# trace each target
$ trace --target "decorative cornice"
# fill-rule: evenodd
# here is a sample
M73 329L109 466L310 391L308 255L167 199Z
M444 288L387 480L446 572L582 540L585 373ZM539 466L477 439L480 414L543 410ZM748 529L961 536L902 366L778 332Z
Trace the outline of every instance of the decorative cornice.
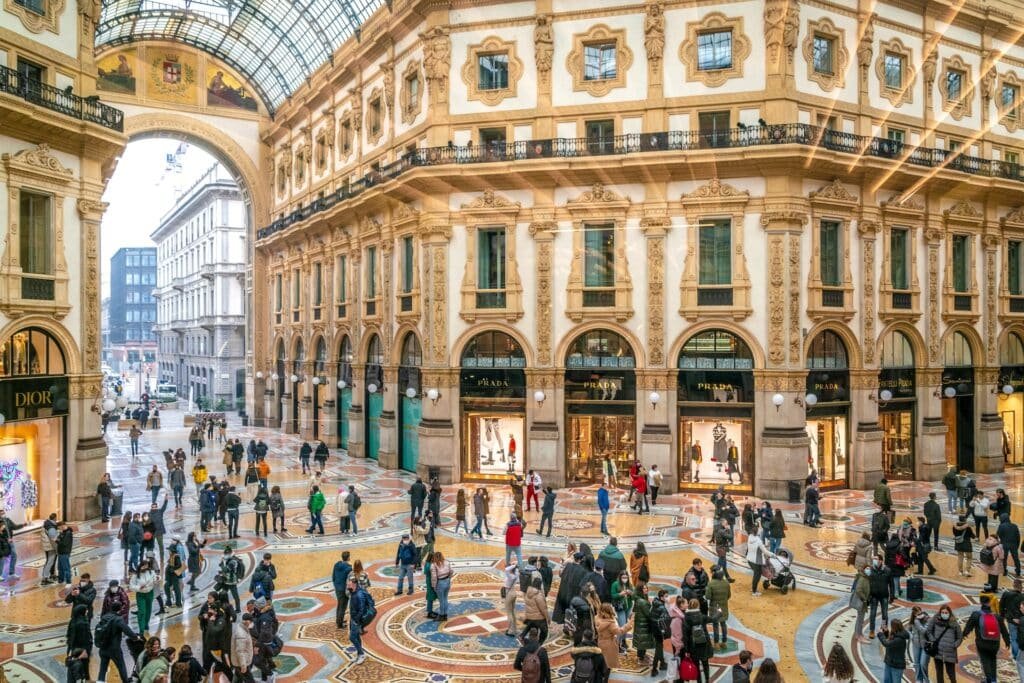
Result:
M1000 219L1000 224L1013 223L1024 225L1024 205L1012 209L1010 212Z
M973 204L967 200L961 198L951 207L943 211L943 215L948 218L959 218L975 220L980 220L983 216Z
M632 201L627 197L623 197L612 190L605 187L603 183L599 182L593 184L590 190L586 191L577 197L568 201L566 205L608 203L629 203Z
M104 202L91 200L82 198L77 200L77 210L80 216L84 220L91 219L96 220L100 220L110 204Z
M822 200L837 201L849 203L857 203L857 198L848 191L837 177L832 182L809 194L810 200Z
M518 210L521 206L521 202L511 200L503 195L498 194L492 189L486 189L483 193L470 202L461 206L462 210L487 209L506 209L510 208Z
M48 180L62 182L70 181L74 175L73 170L67 168L51 153L51 149L48 144L43 143L32 149L23 150L14 154L4 153L0 158L8 169L13 166L24 172L42 174L46 176Z
M729 199L736 198L749 199L749 192L746 190L739 190L733 186L727 183L722 183L719 178L714 177L691 193L683 196L682 200L697 200L720 199L725 198Z

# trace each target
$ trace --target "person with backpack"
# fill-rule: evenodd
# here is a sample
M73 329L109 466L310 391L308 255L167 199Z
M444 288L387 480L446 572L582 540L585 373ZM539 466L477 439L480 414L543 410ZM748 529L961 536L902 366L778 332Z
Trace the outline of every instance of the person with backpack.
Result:
M951 682L956 682L956 670L958 659L958 648L963 639L963 632L949 605L942 605L929 622L925 632L924 643L925 652L933 659L935 666L935 680L939 683L943 683L945 674Z
M231 622L235 619L235 614L225 600L220 599L217 593L212 593L207 596L207 601L198 615L200 628L202 635L202 663L205 669L211 672L230 673L227 660L230 654Z
M255 654L252 664L260 671L262 680L267 681L273 676L273 672L276 667L274 659L283 650L283 642L278 635L279 623L271 600L264 598L259 598L254 601L253 621L250 632L254 642Z
M702 614L699 601L695 599L690 599L684 614L683 629L683 648L690 656L698 668L698 681L705 683L710 683L710 673L709 660L712 655L711 641L706 628L708 624L713 623L711 618Z
M188 683L200 683L207 677L207 671L193 655L193 651L188 644L183 644L178 653L178 659L172 667L172 676L171 683L178 683L177 676Z
M276 568L273 563L271 553L264 553L262 560L254 569L250 582L249 590L253 595L255 599L264 598L270 603L273 599L273 593L275 589L275 580L277 576Z
M986 539L979 553L979 561L983 570L988 575L988 580L984 585L982 590L994 593L998 592L999 579L1004 573L1005 552L997 537L993 535Z
M140 637L127 626L126 619L119 609L106 611L107 601L105 596L104 603L104 611L94 630L93 639L99 655L99 675L97 680L104 681L110 664L113 663L122 681L129 680L122 647L122 635L132 639ZM111 586L107 595L111 596L111 591L119 587L116 581L111 581ZM128 602L124 601L124 613L128 612Z
M968 522L966 515L960 515L957 522L953 526L954 549L957 553L958 559L958 567L960 576L967 577L971 577L972 559L973 549L972 540L976 537Z
M619 578L622 573L627 571L628 565L625 557L618 547L618 539L614 536L609 538L609 543L599 554L597 559L603 562L603 574L607 585L609 586Z
M570 652L574 662L574 668L569 680L570 683L602 683L608 679L610 672L601 650L597 645L593 631L587 629L581 633L579 644L574 645Z
M523 638L523 642L516 655L513 665L514 669L521 672L521 683L551 683L551 672L547 650L542 646L542 641L536 628L529 628Z
M873 551L877 554L880 549L884 547L889 537L890 522L888 514L880 510L873 514L871 520L871 532L873 547Z
M651 601L651 630L654 640L654 651L652 662L651 675L656 676L661 671L667 670L668 666L664 654L664 641L671 636L671 619L666 604L668 591L662 588Z
M890 518L890 522L894 519L892 509L892 501L891 492L887 480L883 477L873 491L873 503L879 507L880 511L885 513Z
M573 596L563 615L564 621L563 630L573 638L573 645L578 646L582 643L585 632L593 632L593 616L600 607L600 603L593 585L588 579L582 586L580 592Z
M899 619L894 619L888 627L883 627L879 634L878 639L884 650L882 683L902 683L904 671L907 667L907 654L910 636Z
M949 467L948 471L943 477L941 482L946 492L947 498L947 514L956 514L958 506L957 485L957 475L955 467Z
M185 572L186 568L184 562L176 550L172 549L167 562L164 567L164 594L168 607L173 606L180 609L183 605L181 588L182 576ZM172 595L174 599L172 602Z
M265 487L260 486L253 501L253 508L255 516L255 535L260 535L260 530L261 524L263 529L263 536L266 537L267 533L267 515L270 509L270 497Z
M234 600L236 612L240 611L240 600L236 584L245 576L245 569L242 560L233 553L232 547L228 545L220 562L216 589L232 596Z
M348 532L352 535L357 535L358 531L357 518L357 513L361 505L361 499L356 490L354 485L349 485L348 489L349 491L346 501L348 506Z
M348 580L347 589L349 593L349 634L350 642L356 650L357 657L353 664L360 665L365 662L366 656L362 646L361 636L364 628L371 623L372 619L376 616L376 609L371 596L364 588L359 585L357 579L354 575L350 575Z
M259 458L256 464L258 476L259 487L265 491L268 487L268 482L271 469L265 458Z
M427 489L421 478L417 477L416 481L411 485L407 492L410 499L410 519L414 520L422 517L424 505L427 497Z
M1000 639L1009 647L1009 635L1003 618L992 611L990 597L983 594L980 598L980 609L970 616L964 628L963 635L964 641L973 632L976 637L975 644L982 667L984 678L984 683L997 683L997 666L996 662L999 650Z
M243 482L245 486L247 498L251 501L254 499L259 486L259 476L254 462L250 462L245 472Z
M332 584L335 592L336 600L336 605L335 620L337 628L341 629L345 627L345 615L347 610L348 602L347 582L349 577L352 572L352 566L349 561L350 559L350 552L346 550L342 553L341 558L334 566L332 570Z
M273 532L278 534L278 523L280 523L280 533L286 532L285 521L285 503L279 486L275 485L270 491L269 507L271 514Z

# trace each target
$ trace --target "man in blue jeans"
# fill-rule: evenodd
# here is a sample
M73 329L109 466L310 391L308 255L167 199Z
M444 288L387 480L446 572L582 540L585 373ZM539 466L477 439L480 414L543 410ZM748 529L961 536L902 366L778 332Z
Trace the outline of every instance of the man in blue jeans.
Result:
M6 517L4 510L0 510L0 535L7 543L0 543L8 548L9 554L5 557L0 557L0 583L9 579L15 579L20 578L16 572L17 558L17 554L13 536L14 532L25 526L14 523L11 519ZM5 563L7 567L6 572L4 568Z
M350 642L358 654L354 664L359 665L365 662L366 658L362 645L361 636L368 609L372 606L372 598L363 588L359 586L355 578L350 575L347 582L347 589L350 595L349 602L349 611L350 615L349 626L349 632Z
M73 530L63 521L58 524L58 534L56 542L58 583L70 584L72 579L70 557L73 546Z
M414 591L414 575L415 565L418 559L419 553L415 545L411 540L409 535L404 533L396 551L395 566L399 567L400 571L397 589L395 593L396 596L401 595L403 591L404 580L408 575L408 595L412 595Z
M606 522L610 504L609 492L604 483L602 483L599 488L597 494L597 503L601 515L600 534L609 535Z

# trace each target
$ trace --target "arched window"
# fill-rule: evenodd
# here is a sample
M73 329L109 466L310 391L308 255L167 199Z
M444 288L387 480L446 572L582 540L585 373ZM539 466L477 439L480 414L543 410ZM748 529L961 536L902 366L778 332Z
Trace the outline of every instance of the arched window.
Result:
M304 346L302 341L300 338L296 344L295 356L292 365L293 366L292 373L301 376L301 366L304 360ZM297 396L297 391L295 395Z
M461 363L462 367L499 368L526 368L526 359L523 350L517 341L508 334L498 331L486 331L475 336L467 345L462 354Z
M18 331L0 344L0 376L18 376L63 375L67 373L64 351L56 339L47 332L39 328L29 327Z
M678 361L679 369L741 369L746 370L753 369L754 365L752 353L744 341L732 333L722 330L709 330L693 336L685 343L680 353Z
M970 344L968 340L964 334L960 332L955 332L946 339L943 350L943 365L946 367L973 367L973 356Z
M807 369L849 369L847 348L838 334L829 330L824 330L813 340L808 352L807 363Z
M1003 366L1024 366L1024 342L1018 334L1014 332L1010 332L1001 346L1000 351L1000 364Z
M404 339L403 342L400 363L401 366L412 367L418 367L422 365L422 351L418 340L415 334L410 332Z
M882 341L881 368L915 368L915 362L913 348L909 340L905 334L893 329Z
M350 337L346 335L343 339L339 347L338 363L351 363L353 359L353 352Z
M368 346L367 355L367 364L382 365L384 364L384 355L382 346L379 335L373 335Z
M319 337L316 345L315 358L315 374L318 376L322 375L325 370L327 361L327 347L323 337Z
M635 368L635 357L632 347L624 337L612 331L602 329L584 333L577 337L570 346L567 353L566 362L566 368Z

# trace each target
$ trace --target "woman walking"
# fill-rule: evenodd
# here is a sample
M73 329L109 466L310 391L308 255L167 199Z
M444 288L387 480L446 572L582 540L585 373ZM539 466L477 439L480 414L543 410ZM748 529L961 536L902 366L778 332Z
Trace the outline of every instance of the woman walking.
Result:
M244 482L247 498L250 502L253 501L257 492L259 483L259 475L254 462L250 462L247 467L244 477Z
M179 608L183 606L182 599L181 582L181 578L185 571L185 565L174 546L172 548L164 568L164 592L165 598L168 608L172 606Z
M914 606L908 621L908 627L910 635L912 662L914 667L916 683L928 683L928 663L929 657L925 649L928 618L920 606Z
M958 658L957 648L963 638L963 632L957 620L953 615L950 607L944 604L929 622L926 631L926 642L935 644L933 651L937 654L932 655L935 665L935 682L944 683L944 673L952 683L956 681L956 670Z
M611 602L618 626L622 627L632 618L634 599L634 584L630 582L630 574L622 572L617 580L611 584ZM626 645L624 633L619 640L619 649L624 650Z
M700 610L700 602L696 599L691 599L688 604L684 619L683 638L685 651L690 654L698 668L698 683L710 683L710 677L709 660L712 654L711 642L707 632L707 624L712 623L712 619L702 614Z
M595 629L598 646L601 650L609 669L614 670L620 666L619 657L621 651L619 641L633 628L633 621L631 617L622 627L617 623L616 614L610 603L602 603L595 618Z
M543 582L540 574L534 573L531 579L524 598L525 611L524 618L524 627L521 635L523 639L531 629L536 629L539 634L539 643L543 644L546 640L549 628L550 618L543 590Z
M629 557L629 577L632 584L636 585L642 582L646 583L650 580L649 561L649 556L643 541L638 541L633 551Z
M458 535L460 526L469 534L469 529L467 521L467 499L464 489L459 488L457 492L456 509L456 526L454 530L455 535Z
M776 509L768 528L769 542L769 549L774 555L782 545L782 541L786 536L785 532L787 528L781 510Z
M148 627L152 612L152 607L157 578L151 567L148 559L140 560L138 571L131 579L129 585L136 595L137 616L140 635L148 638Z
M765 546L763 541L759 535L752 535L748 538L746 559L753 574L751 588L752 597L761 597L759 586L764 565L772 554Z
M445 558L442 552L438 551L434 555L434 561L431 568L432 575L432 579L439 602L439 620L442 624L448 620L448 597L454 572L452 566Z
M506 635L513 637L517 636L518 627L515 607L518 596L520 583L518 566L515 561L511 561L504 569L504 582L502 587L501 594L503 600L507 622Z
M190 532L186 540L186 548L188 555L188 559L187 563L188 567L189 579L188 586L191 594L197 592L197 588L195 582L202 572L202 549L206 544L205 540L199 541L195 532Z
M280 521L280 530L282 534L286 531L285 524L285 506L283 497L279 486L276 485L272 487L270 495L270 507L272 520L273 532L278 534L278 524Z
M881 683L902 683L904 670L907 666L906 655L910 638L901 621L894 618L888 627L883 627L878 636L878 640L884 648L884 663Z
M961 576L966 577L971 577L972 559L973 550L972 541L976 536L968 523L965 515L960 515L957 522L953 527L954 549L956 550L958 558L958 568Z
M637 662L642 668L648 664L646 652L654 649L655 641L654 631L651 621L652 606L648 597L647 584L641 583L636 586L634 594L633 617L634 624L633 631L633 646L637 653Z

